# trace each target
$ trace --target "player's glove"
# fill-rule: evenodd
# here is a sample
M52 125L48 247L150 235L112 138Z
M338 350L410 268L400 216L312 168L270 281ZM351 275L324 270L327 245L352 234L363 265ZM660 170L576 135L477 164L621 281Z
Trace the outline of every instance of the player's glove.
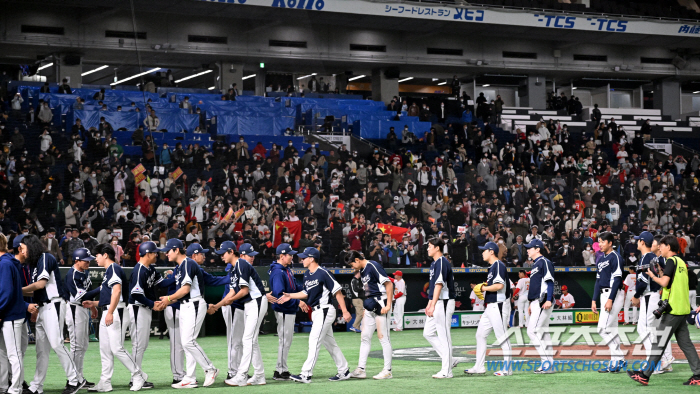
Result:
M512 297L513 301L517 301L519 298L519 294L517 294Z
M474 292L477 297L481 300L485 299L484 298L484 295L482 291L482 287L484 284L482 283L480 283L476 285L475 286L473 289Z

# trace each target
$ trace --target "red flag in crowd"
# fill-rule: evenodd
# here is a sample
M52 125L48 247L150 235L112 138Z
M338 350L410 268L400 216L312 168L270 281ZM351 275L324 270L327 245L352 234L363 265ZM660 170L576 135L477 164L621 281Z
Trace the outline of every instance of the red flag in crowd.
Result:
M297 248L299 245L299 241L301 237L302 230L301 221L276 221L274 227L273 242L273 246L276 247L282 243L282 234L283 228L287 228L293 239L292 247Z
M388 234L394 239L400 242L403 240L403 235L410 230L406 228L385 224L377 224L377 228L379 228L384 234Z

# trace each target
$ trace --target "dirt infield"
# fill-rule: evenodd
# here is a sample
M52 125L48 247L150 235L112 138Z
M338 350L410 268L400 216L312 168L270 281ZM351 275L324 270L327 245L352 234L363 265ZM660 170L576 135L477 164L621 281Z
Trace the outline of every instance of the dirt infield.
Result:
M609 359L610 353L607 346L600 346L576 345L574 346L560 346L554 347L555 353L554 358L572 358L584 360ZM646 359L646 354L642 345L633 344L631 345L622 345L621 347L626 359ZM538 358L540 357L537 351L534 347L513 347L513 356L521 358ZM672 349L673 355L676 359L685 360L685 356L678 346L674 344ZM495 348L487 350L487 356L492 357L502 357L503 354L500 348ZM464 353L476 356L476 349L470 349ZM695 344L696 350L700 352L700 344Z

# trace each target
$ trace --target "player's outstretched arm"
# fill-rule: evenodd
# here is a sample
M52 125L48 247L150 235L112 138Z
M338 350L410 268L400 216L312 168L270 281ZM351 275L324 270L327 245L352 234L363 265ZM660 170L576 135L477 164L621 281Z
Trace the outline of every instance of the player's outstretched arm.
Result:
M309 296L304 292L299 292L295 293L283 293L282 297L279 298L277 302L278 304L282 304L290 300L291 299L298 299L300 300L305 299Z

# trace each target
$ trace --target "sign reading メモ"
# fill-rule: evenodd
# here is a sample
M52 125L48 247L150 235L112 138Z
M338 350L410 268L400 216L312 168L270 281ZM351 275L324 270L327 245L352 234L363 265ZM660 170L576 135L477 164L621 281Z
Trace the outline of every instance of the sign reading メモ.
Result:
M680 36L696 35L700 37L700 25L689 25L673 21L651 20L626 20L614 18L565 15L553 13L549 14L521 11L468 7L452 7L436 5L416 5L405 3L384 4L360 0L197 0L213 2L290 9L333 12L366 15L399 17L448 21L455 21L501 25L596 31L608 33L629 33L651 35Z

